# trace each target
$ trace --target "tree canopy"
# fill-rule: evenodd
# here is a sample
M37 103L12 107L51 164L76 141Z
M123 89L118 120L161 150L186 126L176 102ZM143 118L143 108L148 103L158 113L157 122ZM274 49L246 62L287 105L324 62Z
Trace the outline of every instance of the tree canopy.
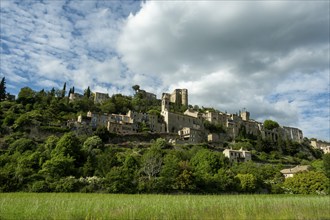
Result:
M265 120L263 124L264 124L264 128L268 130L272 130L279 127L279 125L276 121L270 120Z

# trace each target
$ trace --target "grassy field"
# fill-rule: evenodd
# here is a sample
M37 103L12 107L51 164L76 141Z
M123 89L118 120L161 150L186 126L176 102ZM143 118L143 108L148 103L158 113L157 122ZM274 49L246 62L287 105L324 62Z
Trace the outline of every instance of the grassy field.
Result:
M330 196L307 196L285 195L194 195L125 195L107 194L51 193L36 194L30 193L2 193L0 196L0 219L106 219L330 219Z

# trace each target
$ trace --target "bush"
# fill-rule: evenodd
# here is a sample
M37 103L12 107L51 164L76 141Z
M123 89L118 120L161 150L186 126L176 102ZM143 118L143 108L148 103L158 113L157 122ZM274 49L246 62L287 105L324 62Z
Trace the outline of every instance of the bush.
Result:
M36 181L32 183L33 184L29 187L29 191L32 192L49 192L50 190L49 186L47 182L43 180L39 180L41 181Z
M327 178L323 172L322 172L308 171L310 172L305 172L299 173L294 176L290 178L285 179L283 186L284 191L289 194L328 194L330 185L329 182L329 178Z
M57 181L52 183L52 187L55 192L79 192L80 188L80 184L79 180L72 176L70 176L68 177L62 178Z
M48 126L40 126L40 130L45 132L58 133L64 133L69 131L70 130L66 127L62 127Z

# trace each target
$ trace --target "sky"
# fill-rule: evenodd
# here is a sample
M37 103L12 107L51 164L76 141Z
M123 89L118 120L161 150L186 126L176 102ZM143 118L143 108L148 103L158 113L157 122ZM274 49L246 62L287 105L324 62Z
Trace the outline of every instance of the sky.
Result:
M244 109L250 112L252 118L261 122L267 119L276 120L280 125L296 127L302 130L306 137L330 141L330 75L329 71L330 1L157 1L138 1L128 0L122 1L64 0L33 1L27 0L0 0L0 42L0 77L6 77L7 92L17 95L22 87L28 86L36 91L43 89L49 90L53 87L61 89L65 81L68 87L74 86L76 91L81 92L89 86L94 92L119 93L133 96L132 86L137 84L144 90L155 93L159 99L163 92L171 92L177 88L188 88L189 104L218 109L223 112L236 113Z

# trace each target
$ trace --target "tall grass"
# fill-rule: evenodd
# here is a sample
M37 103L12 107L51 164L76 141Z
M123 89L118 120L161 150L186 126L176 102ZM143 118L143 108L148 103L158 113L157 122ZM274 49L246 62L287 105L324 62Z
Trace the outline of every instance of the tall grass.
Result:
M0 195L0 219L111 219L330 219L330 196L308 196L286 195L144 195L100 194L84 194L74 193L60 194L50 193L39 194L27 193L5 193Z

